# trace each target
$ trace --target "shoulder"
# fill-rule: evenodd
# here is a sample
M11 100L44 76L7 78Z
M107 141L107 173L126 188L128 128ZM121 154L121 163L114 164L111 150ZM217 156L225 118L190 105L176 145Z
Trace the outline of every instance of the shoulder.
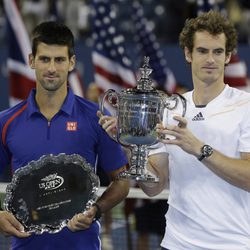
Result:
M230 91L231 94L237 97L237 96L241 97L250 98L250 93L244 90L235 88L233 87L228 87Z
M185 101L190 102L192 99L193 90L186 92L183 94L183 97L187 100Z
M91 120L95 122L98 122L99 119L96 114L99 109L99 107L97 103L93 102L81 97L77 96L75 96L75 101L76 109L78 110L79 114L80 115L84 115L82 116L87 117Z
M182 95L186 98L188 98L192 95L193 91L192 89L191 91L186 92Z
M12 120L20 114L26 109L27 105L27 101L26 100L12 107L7 109L0 112L0 122L1 124L5 124L7 121Z
M245 104L247 106L249 106L250 104L250 93L243 90L238 89L233 87L227 86L226 89L224 97L230 102L233 104L231 105L236 105L234 104L241 106Z
M91 101L87 99L83 98L79 96L75 96L76 104L80 108L85 109L91 113L93 112L95 113L99 108L98 104Z

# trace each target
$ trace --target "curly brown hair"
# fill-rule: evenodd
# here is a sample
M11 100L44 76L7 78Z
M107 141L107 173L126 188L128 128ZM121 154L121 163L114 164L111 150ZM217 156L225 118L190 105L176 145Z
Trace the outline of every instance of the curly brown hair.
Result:
M236 49L237 43L237 33L235 28L230 21L223 16L218 12L211 10L208 12L204 13L198 17L187 20L183 29L180 34L179 39L180 48L184 49L186 46L191 53L193 51L194 43L194 34L198 31L206 31L213 35L217 35L223 33L225 34L226 38L226 54L232 52Z

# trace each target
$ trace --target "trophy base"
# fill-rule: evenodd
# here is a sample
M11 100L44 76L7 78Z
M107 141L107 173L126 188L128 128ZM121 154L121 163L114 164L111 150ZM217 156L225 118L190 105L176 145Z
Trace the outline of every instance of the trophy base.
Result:
M142 174L134 173L129 171L125 171L121 173L118 176L119 179L131 179L142 182L148 182L155 183L159 182L159 178L155 176L148 174Z

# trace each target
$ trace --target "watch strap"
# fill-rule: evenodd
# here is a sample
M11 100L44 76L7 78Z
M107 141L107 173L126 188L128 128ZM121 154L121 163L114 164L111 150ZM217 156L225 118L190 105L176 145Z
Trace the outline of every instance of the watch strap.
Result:
M198 158L199 161L202 161L205 157L204 153L203 155L202 153Z
M100 206L96 203L95 203L91 206L95 206L97 210L96 209L96 213L94 217L95 220L99 220L100 219L102 214Z

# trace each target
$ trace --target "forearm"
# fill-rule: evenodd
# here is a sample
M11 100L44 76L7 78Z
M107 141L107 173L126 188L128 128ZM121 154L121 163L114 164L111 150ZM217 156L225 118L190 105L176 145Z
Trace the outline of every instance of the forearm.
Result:
M205 167L209 168L212 171L218 176L226 181L231 184L245 190L250 191L250 153L241 153L241 159L236 159L228 157L217 151L213 148L213 153L208 158L204 158L202 161ZM201 149L206 142L199 140L187 127L187 122L184 118L180 117L176 117L177 121L181 122L182 126L170 126L166 128L159 127L157 131L160 135L168 134L174 136L179 139L167 140L163 139L162 142L169 145L176 145L178 146L187 153L192 155L198 158L201 154Z
M148 159L147 170L159 178L159 182L154 183L148 182L139 182L139 185L144 192L146 194L151 197L157 195L163 191L168 185L169 172L168 167L168 155L165 153L160 153L148 157Z
M207 167L217 175L229 183L235 186L250 192L250 154L248 153L242 153L242 155L241 159L236 159L228 157L215 150L214 150L213 154L209 157L205 159L202 161L206 167Z
M97 202L101 209L102 213L107 211L109 210L118 204L127 197L129 190L129 181L127 180L121 180L117 179L113 181L112 181L110 185L107 188L102 195L97 201Z
M88 229L95 220L100 218L101 214L109 210L119 203L120 202L127 196L129 189L129 185L128 180L115 180L111 182L111 184L107 188L100 198L96 201L96 203L83 213L79 213L74 216L73 217L68 223L67 225L69 229L73 232L81 230L85 230Z

